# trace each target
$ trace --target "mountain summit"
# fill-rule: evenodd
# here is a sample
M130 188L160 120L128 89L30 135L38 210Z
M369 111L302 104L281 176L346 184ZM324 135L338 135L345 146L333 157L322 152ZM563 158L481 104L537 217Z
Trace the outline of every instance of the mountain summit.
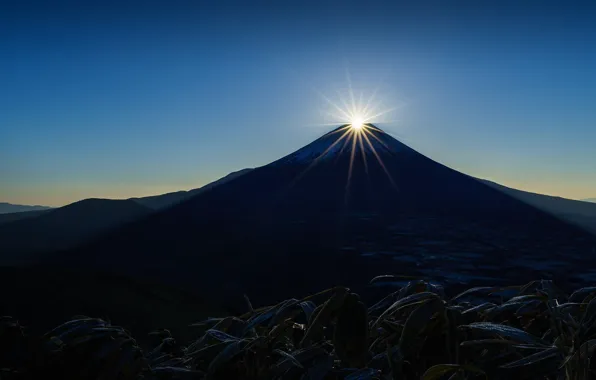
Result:
M185 285L188 289L209 290L210 295L221 300L247 293L257 301L270 302L292 294L304 294L320 287L340 283L355 287L364 286L372 276L389 273L423 277L448 284L470 284L514 282L556 276L559 282L582 282L587 274L579 270L593 260L594 238L583 231L472 178L438 163L413 150L370 123L359 129L344 126L324 135L310 144L272 163L253 170L170 208L123 227L78 249L46 257L47 264L116 272Z
M345 124L326 134L302 148L278 161L282 163L299 163L310 162L318 160L325 160L342 155L360 154L369 155L404 152L412 151L411 149L372 124L365 124L361 127L357 129L352 128L349 124Z

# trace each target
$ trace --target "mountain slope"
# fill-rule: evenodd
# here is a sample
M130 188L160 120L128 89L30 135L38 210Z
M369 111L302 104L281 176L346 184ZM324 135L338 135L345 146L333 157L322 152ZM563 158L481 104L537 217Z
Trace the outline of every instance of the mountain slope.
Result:
M579 201L533 193L510 188L487 180L481 180L482 182L496 189L504 192L520 200L533 206L548 212L565 220L588 230L596 234L596 204L589 203L584 201Z
M230 174L201 188L189 191L183 191L151 197L139 198L134 198L127 200L87 199L56 209L4 214L0 214L0 264L14 263L30 259L41 253L54 251L75 246L90 238L100 235L106 231L147 215L160 209L166 208L235 178L252 170L244 169Z
M51 209L51 207L36 205L32 206L26 205L18 205L2 202L0 202L0 214L11 213L34 211L46 210Z
M52 209L47 210L29 211L10 213L0 214L0 225L3 224L13 222L18 220L29 219L37 217L43 214L51 211Z
M290 294L299 295L332 284L363 286L373 276L386 272L422 276L449 283L501 283L546 276L565 276L560 282L575 280L567 276L569 266L581 267L593 252L594 240L590 235L510 196L421 155L372 125L368 125L365 138L353 141L339 140L346 127L330 132L294 153L181 203L117 230L77 249L47 257L46 264L110 271L185 285L190 289L206 292L215 299L237 299L245 292L257 301L270 302ZM546 260L558 264L551 268L542 265Z
M135 198L129 198L129 200L133 201L139 204L152 209L157 210L161 209L166 208L174 204L179 203L188 198L188 191L184 191L180 191L151 196Z
M180 191L158 195L138 198L129 198L132 200L144 206L157 210L166 208L183 201L193 196L210 189L216 186L224 183L248 172L253 169L248 168L233 172L223 177L202 187L188 191Z
M596 198L589 198L582 201L588 202L591 202L596 203Z
M116 227L149 214L151 210L132 201L126 200L87 199L60 208L45 212L37 217L19 220L0 225L0 250L2 254L0 260L1 264L16 263L29 260L34 253L63 249L72 247L111 228Z

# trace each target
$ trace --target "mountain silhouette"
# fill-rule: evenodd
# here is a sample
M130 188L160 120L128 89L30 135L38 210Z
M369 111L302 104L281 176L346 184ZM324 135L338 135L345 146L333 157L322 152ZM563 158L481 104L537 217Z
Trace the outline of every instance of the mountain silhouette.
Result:
M589 203L585 201L578 201L555 196L551 196L534 193L515 189L504 186L491 181L479 179L484 183L494 188L504 192L522 201L547 212L596 234L596 204Z
M360 288L374 275L386 273L412 275L454 284L519 282L537 277L556 276L560 283L582 281L579 271L570 276L569 267L580 268L592 259L594 247L593 236L479 181L436 162L413 150L369 123L360 133L346 125L326 134L299 150L270 164L258 168L176 205L118 229L75 249L46 256L43 264L105 271L174 283L202 292L219 301L239 299L244 292L262 302L270 302L289 295L297 296L328 285L343 284Z
M246 173L252 169L244 169L229 174L200 188L187 191L182 191L147 197L133 198L126 200L101 199L91 198L80 201L55 209L0 214L0 265L10 264L34 261L40 254L76 246L86 240L97 236L121 225L143 217L153 212L166 208Z
M29 219L37 217L45 213L49 212L54 209L49 209L45 210L31 211L26 211L10 213L0 214L0 225L3 224L13 222L18 220Z
M253 169L248 168L230 173L227 175L202 187L187 191L178 191L159 195L135 198L129 198L132 200L144 206L157 210L166 208L183 201L191 197L207 190L213 187L224 183L248 172Z
M29 205L19 205L2 202L0 202L0 214L13 213L33 211L47 210L52 208L51 207L36 205L31 206Z
M32 259L32 255L36 253L69 248L81 243L87 239L104 231L150 214L151 210L135 202L128 200L86 199L63 207L44 212L36 217L17 220L9 223L0 224L0 247L2 264L27 262Z

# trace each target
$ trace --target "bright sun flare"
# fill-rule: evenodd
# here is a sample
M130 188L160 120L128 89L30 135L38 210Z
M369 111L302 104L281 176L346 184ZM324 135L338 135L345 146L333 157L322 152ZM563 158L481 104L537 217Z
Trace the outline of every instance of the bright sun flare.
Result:
M296 181L301 177L322 158L334 149L339 149L340 153L347 148L350 152L348 172L346 187L346 198L348 194L347 190L350 186L352 174L354 167L354 161L361 159L364 164L364 170L368 175L369 157L374 157L387 176L392 185L397 188L396 184L391 176L375 146L375 140L381 146L389 149L382 138L383 132L374 126L372 122L379 122L380 117L395 110L396 108L381 110L375 103L376 89L366 101L362 93L356 97L350 84L348 101L339 94L340 103L336 103L321 93L318 94L332 107L330 112L326 112L336 121L330 124L322 124L322 126L342 126L325 135L336 135L337 137L328 147L315 158L312 162L295 180Z
M354 116L351 120L350 124L353 129L358 130L362 129L364 123L364 119L362 117L358 116Z

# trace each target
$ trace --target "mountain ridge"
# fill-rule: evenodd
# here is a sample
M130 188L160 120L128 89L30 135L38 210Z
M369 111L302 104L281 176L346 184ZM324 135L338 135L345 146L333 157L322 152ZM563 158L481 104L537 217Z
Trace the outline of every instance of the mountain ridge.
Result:
M402 271L451 283L505 282L510 277L535 279L537 271L552 276L565 276L568 281L582 281L579 277L567 278L568 268L590 260L595 241L591 235L549 214L437 162L411 149L359 154L348 148L335 151L331 159L289 160L297 151L201 194L107 234L80 247L46 257L43 263L114 271L126 275L155 278L197 290L212 288L215 280L219 285L211 296L228 300L242 293L258 294L261 302L270 302L290 294L304 294L311 290L337 283L360 286L379 273ZM379 130L369 130L375 137L389 145L401 143ZM568 264L552 268L540 266L546 256L552 262ZM118 265L105 265L116 260Z
M503 191L533 206L541 209L563 219L568 222L579 226L588 230L596 235L596 205L588 202L573 200L557 196L552 196L529 192L512 188L488 180L478 179L482 182L501 191Z
M20 220L34 218L48 212L52 211L54 209L49 209L45 210L31 211L26 211L10 213L6 213L0 214L0 225L7 223L9 223Z
M22 219L0 225L0 240L3 253L1 258L3 265L29 262L36 253L70 248L106 230L120 226L150 213L150 209L130 200L114 200L94 198L89 198L56 209L50 210L32 218Z
M13 204L5 202L0 202L0 214L13 213L33 211L39 211L52 209L52 207L39 205L27 205Z
M250 171L253 168L247 168L235 171L234 171L220 178L201 187L189 190L184 190L151 196L127 198L128 199L156 210L166 208L183 201L188 198L198 194L220 184L224 183Z
M246 173L252 169L243 169L229 174L200 188L192 190L141 198L117 199L87 198L56 209L0 214L0 263L4 265L34 260L41 253L73 247L92 237L96 237L112 229L162 210Z

